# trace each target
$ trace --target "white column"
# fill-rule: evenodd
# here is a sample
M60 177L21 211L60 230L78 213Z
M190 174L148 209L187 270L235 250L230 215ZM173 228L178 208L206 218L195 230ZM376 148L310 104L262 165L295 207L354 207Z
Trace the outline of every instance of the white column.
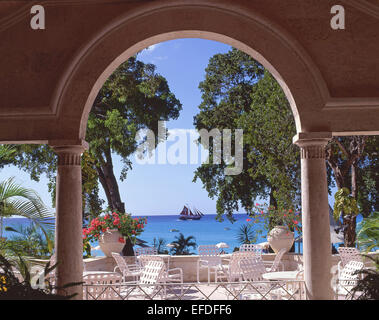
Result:
M302 204L303 257L304 261L304 271L305 283L307 291L308 299L322 300L333 299L333 291L331 287L331 247L329 217L328 194L325 155L325 146L332 137L331 133L299 133L294 138L294 143L300 147L301 151L301 182Z
M68 283L82 282L83 268L83 251L82 228L82 189L81 166L81 155L85 148L81 145L53 146L53 148L58 156L58 164L56 186L56 229L55 248L56 260L58 263L56 270L57 282L57 286L62 286ZM58 291L59 294L67 294L78 293L74 299L82 299L83 295L83 290L81 285Z

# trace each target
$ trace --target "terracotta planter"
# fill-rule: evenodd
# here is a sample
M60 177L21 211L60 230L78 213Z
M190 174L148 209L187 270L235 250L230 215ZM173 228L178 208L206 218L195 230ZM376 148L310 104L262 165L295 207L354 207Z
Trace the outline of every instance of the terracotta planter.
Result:
M123 243L119 242L119 238L122 237L121 233L116 229L112 229L114 230L109 230L102 234L99 238L99 245L104 254L108 257L112 257L111 253L113 252L117 253L121 252L125 244L126 243Z
M275 253L277 253L283 248L285 248L288 252L291 248L294 242L294 233L289 230L288 227L284 226L275 226L269 233L267 237L267 239L271 247Z

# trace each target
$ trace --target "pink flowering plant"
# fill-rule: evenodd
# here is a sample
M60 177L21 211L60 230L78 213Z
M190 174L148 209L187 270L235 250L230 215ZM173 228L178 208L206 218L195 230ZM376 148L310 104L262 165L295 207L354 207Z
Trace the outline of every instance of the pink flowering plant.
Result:
M248 214L250 217L245 220L248 222L257 224L258 223L264 226L265 229L269 231L274 226L286 226L292 231L297 231L300 235L302 231L301 226L301 213L293 209L278 209L273 206L269 206L266 204L259 204L257 203L250 211Z
M119 242L124 243L128 237L134 245L136 241L136 237L142 233L147 222L147 218L134 218L129 214L124 213L120 213L116 212L109 212L102 216L97 217L90 221L87 227L83 229L83 242L87 243L90 241L97 241L101 235L109 230L116 230L120 232L122 236L119 238Z

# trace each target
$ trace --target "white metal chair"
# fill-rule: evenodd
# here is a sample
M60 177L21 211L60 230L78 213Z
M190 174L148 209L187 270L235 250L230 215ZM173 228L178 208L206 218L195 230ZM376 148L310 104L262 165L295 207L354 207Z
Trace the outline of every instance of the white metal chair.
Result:
M153 247L139 247L134 249L135 256L146 255L157 255L158 253L157 248Z
M362 262L351 260L345 265L341 271L341 272L338 277L337 284L334 288L336 295L337 293L337 298L341 295L345 296L349 294L351 294L351 290L356 286L359 279L360 279L360 275L356 273L364 268L364 263Z
M233 252L229 260L229 264L227 265L222 265L222 273L217 277L220 279L224 279L228 282L241 281L242 279L242 275L239 263L242 259L251 259L251 260L255 259L255 253L250 251L236 251L234 252Z
M262 260L262 255L263 249L260 245L252 244L242 244L239 249L239 251L243 252L247 251L252 252L255 254L256 259L258 259Z
M119 271L122 275L123 282L125 282L127 277L133 277L135 281L136 281L141 274L141 269L139 265L134 264L130 264L128 265L123 257L118 253L112 252L112 256L115 260L117 265L114 269L115 273L118 268Z
M284 270L284 266L281 260L283 256L283 255L288 251L284 248L277 253L273 262L268 262L265 261L264 263L266 267L266 272L274 272L279 271L279 268L282 272Z
M338 277L340 277L343 269L348 263L348 262L353 261L363 262L363 260L359 250L357 248L353 247L338 247L337 251L338 251L341 260L338 262L337 267L338 273Z
M124 282L122 285L121 294L124 298L128 299L133 298L139 298L141 297L151 299L155 298L159 293L162 299L166 299L166 290L162 287L162 282L164 278L165 270L165 264L163 260L155 259L150 259L144 267L141 272L139 281L133 282Z
M208 273L208 285L210 282L210 277L213 272L215 279L216 283L221 270L222 272L222 260L220 254L219 248L215 245L200 245L198 248L199 259L197 262L197 282L200 283L200 270L206 268Z
M164 272L160 280L160 282L165 283L176 283L180 285L181 293L183 290L183 272L181 268L174 268L168 269L168 268L165 263L164 268ZM144 267L151 261L162 261L164 264L164 259L161 257L157 255L141 255L140 258L141 265Z
M158 253L157 248L153 247L139 247L134 249L135 259L135 263L141 267L141 268L143 267L139 259L140 256L145 255L157 255Z
M258 259L243 259L239 261L239 264L244 282L249 282L248 290L244 289L240 299L267 300L270 299L278 300L276 299L282 299L290 294L291 295L290 291L283 289L284 284L278 281L268 282L264 280L263 275L267 271L262 261Z

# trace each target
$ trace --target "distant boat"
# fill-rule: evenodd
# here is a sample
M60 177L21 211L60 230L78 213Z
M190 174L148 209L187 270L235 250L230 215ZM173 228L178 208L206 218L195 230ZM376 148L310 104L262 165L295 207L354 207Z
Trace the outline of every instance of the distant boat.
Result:
M190 208L188 205L184 205L183 210L181 211L179 219L182 220L200 220L203 215L204 217L204 214L194 207Z
M177 229L170 229L170 232L179 232L179 230Z
M230 228L229 227L225 227L224 230L230 230Z

